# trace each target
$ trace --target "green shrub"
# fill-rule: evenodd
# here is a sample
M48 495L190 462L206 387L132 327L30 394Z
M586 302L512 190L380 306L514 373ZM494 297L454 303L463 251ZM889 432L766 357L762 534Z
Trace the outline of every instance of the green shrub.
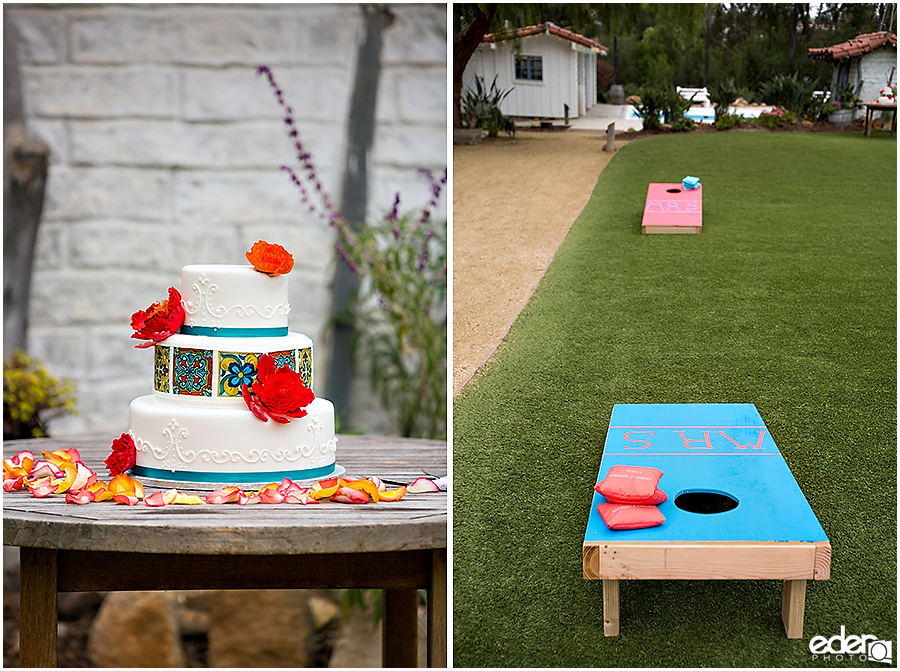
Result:
M671 84L653 87L642 88L641 99L643 103L636 108L646 128L659 128L661 115L666 123L674 124L685 118L683 113L690 108L693 98L685 100ZM694 127L691 121L691 126L687 128L680 128L680 130L689 130Z
M719 119L729 115L729 106L740 96L733 77L708 87L708 91L710 102L715 106L715 117L717 128Z
M680 119L678 119L671 124L671 128L673 131L680 132L690 131L694 129L695 124L693 120L687 117L682 116Z
M744 121L743 117L737 114L728 114L721 116L717 116L714 122L714 125L717 130L726 130L732 128L732 127L741 125Z
M28 356L24 351L17 349L10 357L4 360L3 371L4 439L38 438L47 436L47 422L56 416L68 413L75 414L75 387L71 380L58 380L49 374L44 367L43 363Z
M804 112L809 106L814 93L818 85L818 80L814 81L807 77L799 78L796 74L790 75L778 74L764 84L761 90L761 94L766 103L793 112L798 115Z
M464 125L470 128L482 128L488 131L490 137L496 137L501 130L511 136L515 136L515 125L513 119L503 114L500 108L500 104L513 89L511 86L507 91L502 91L497 87L496 74L489 90L485 88L483 79L476 76L475 81L475 91L466 87L461 102L461 119Z

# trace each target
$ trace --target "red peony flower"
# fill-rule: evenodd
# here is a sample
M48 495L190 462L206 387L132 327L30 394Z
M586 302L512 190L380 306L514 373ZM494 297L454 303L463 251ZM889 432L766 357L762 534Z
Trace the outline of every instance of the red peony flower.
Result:
M146 310L141 310L132 314L131 325L135 332L131 337L150 341L136 345L135 348L146 348L171 336L181 327L185 318L185 313L180 293L175 287L170 287L168 299L153 304Z
M273 277L289 273L292 269L294 264L293 256L280 245L259 240L253 245L250 251L246 253L246 257L256 270Z
M274 358L267 353L259 358L257 380L251 385L242 385L242 396L248 407L258 419L266 422L270 418L279 423L289 423L291 418L300 418L307 414L305 409L315 398L312 390L304 386L301 374L292 370L287 366L276 368Z
M136 465L136 447L131 435L126 432L121 435L120 438L114 440L112 444L112 453L104 462L109 470L110 476L115 476L125 472Z

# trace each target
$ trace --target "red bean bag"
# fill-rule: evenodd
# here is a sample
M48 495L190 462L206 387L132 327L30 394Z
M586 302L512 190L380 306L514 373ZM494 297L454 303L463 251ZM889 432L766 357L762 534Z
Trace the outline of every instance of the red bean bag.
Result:
M605 503L597 505L597 510L608 527L613 530L625 530L646 528L658 526L665 522L665 518L655 505L642 505Z
M662 494L662 499L658 502L657 485L664 472L656 468L615 465L609 469L605 478L595 486L595 490L606 498L610 503L622 503L641 504L660 503L665 500L665 494Z

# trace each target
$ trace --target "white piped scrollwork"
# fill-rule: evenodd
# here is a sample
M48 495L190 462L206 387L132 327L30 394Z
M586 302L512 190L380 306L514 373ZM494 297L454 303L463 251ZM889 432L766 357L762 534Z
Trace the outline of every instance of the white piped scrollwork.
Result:
M220 451L208 449L194 450L186 449L181 442L189 437L189 431L185 428L181 427L176 419L172 419L162 432L165 443L165 447L155 447L147 440L133 436L137 451L144 453L151 453L163 467L171 471L180 470L197 461L216 464L239 463L253 464L264 463L270 460L278 463L291 463L312 456L317 450L323 454L336 451L337 437L322 444L319 440L319 431L324 424L316 415L309 415L311 421L307 429L312 435L313 441L311 445L304 444L285 449L252 448L242 451L224 449Z
M233 312L237 318L246 318L257 316L263 319L269 320L277 316L287 316L290 311L289 303L261 308L254 305L236 305L229 307L222 305L214 306L211 302L213 295L217 292L219 287L211 281L205 273L201 273L196 282L191 285L191 289L197 296L195 303L182 296L188 325L197 326L197 315L201 312L201 308L214 320L221 320Z

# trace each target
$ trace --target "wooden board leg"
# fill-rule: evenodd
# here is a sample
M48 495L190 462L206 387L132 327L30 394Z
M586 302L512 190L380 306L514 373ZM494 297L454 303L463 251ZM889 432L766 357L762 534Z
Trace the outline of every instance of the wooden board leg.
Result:
M619 581L611 579L602 579L603 605L604 627L604 636L617 636L619 633Z
M400 667L409 668L418 666L417 652L418 634L418 591L414 589L383 589L382 667Z
M56 667L58 662L57 649L58 578L57 567L57 551L38 548L20 547L20 667Z
M782 610L782 618L788 639L800 639L803 635L803 629L806 588L806 580L790 580L784 582L784 586Z
M447 611L448 605L447 582L447 548L439 548L432 551L431 584L428 590L427 655L427 663L430 668L447 668Z

